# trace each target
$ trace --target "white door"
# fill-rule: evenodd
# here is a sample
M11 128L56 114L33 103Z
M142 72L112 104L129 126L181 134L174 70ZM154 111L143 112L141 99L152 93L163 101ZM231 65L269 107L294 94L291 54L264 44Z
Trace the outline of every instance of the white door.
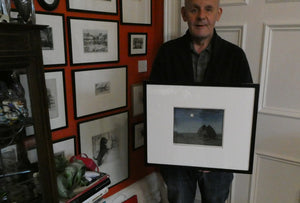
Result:
M257 123L254 168L252 175L236 174L233 184L229 203L300 203L300 0L221 0L223 11L222 17L216 28L219 35L243 48L249 61L254 82L260 84L260 96L259 111ZM180 6L184 0L165 0L165 41L170 40L183 34L187 27L180 17Z

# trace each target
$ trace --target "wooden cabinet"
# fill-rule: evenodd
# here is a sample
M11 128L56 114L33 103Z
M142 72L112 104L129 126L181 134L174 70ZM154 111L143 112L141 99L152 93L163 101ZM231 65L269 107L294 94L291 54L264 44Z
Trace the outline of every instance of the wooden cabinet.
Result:
M0 102L1 106L0 113L0 146L1 150L0 175L0 202L5 201L10 202L18 197L19 193L23 195L23 200L18 202L58 202L55 168L48 111L47 98L47 93L45 85L40 36L40 30L46 26L11 24L0 23L0 77L1 87ZM16 118L12 119L6 115L14 111L14 109L5 109L7 102L2 103L7 97L7 93L16 86L11 76L12 74L16 75L27 96L26 103L29 114L27 115L15 109ZM30 157L36 157L35 161L28 158Z

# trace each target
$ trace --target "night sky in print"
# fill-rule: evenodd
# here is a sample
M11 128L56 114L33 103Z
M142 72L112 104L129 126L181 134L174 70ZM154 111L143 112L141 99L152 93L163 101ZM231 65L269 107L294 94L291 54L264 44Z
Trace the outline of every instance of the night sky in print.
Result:
M222 146L223 136L224 109L209 109L187 108L182 108L174 107L174 132L173 143L184 144L204 145L215 146Z

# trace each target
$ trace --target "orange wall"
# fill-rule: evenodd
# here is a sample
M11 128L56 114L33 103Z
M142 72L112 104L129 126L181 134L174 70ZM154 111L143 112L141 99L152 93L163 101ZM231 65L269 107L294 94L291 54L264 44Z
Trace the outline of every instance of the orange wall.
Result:
M148 174L154 170L153 168L145 166L144 148L133 151L133 131L132 133L133 124L140 121L143 121L143 115L134 119L131 115L131 85L142 81L148 78L152 64L159 47L163 41L163 0L152 0L152 25L150 26L122 25L120 17L120 1L118 0L118 15L100 14L85 12L71 12L66 9L66 0L61 0L57 8L52 11L47 11L42 8L36 0L34 0L36 11L51 13L60 13L65 15L66 44L67 56L67 65L62 67L47 67L46 70L65 69L65 81L68 123L68 128L63 129L52 132L53 141L75 135L78 136L77 125L78 122L89 120L93 118L99 118L103 116L113 114L117 112L126 110L129 111L129 144L128 148L129 154L129 178L126 180L111 188L108 195L112 195L122 189ZM97 68L102 67L121 66L126 65L128 66L128 106L125 108L91 116L79 119L75 119L74 114L73 95L71 71L75 69ZM119 46L120 60L116 63L105 63L89 65L73 66L70 65L69 39L68 38L69 33L66 19L68 16L75 17L80 17L100 19L117 20L119 21ZM128 32L145 32L148 34L147 45L147 56L128 56ZM147 60L148 64L148 71L145 73L138 73L138 60ZM78 149L78 141L77 143L77 151Z

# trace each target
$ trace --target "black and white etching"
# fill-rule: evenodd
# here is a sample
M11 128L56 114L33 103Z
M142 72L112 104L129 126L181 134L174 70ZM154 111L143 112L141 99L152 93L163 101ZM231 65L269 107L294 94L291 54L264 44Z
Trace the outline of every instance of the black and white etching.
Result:
M142 49L144 46L144 38L140 37L135 37L137 38L133 38L133 49Z
M108 52L108 34L107 30L85 29L83 31L83 37L84 53L105 52Z
M92 148L93 152L93 158L96 162L98 166L100 166L105 163L120 159L120 153L118 137L112 132L107 132L97 135L93 136L92 139L92 144L93 144Z
M54 50L53 41L53 34L52 27L47 27L47 28L40 31L41 41L42 46L42 50Z
M52 78L54 79L47 79L45 80L46 84L47 93L48 103L49 115L50 119L57 118L59 116L58 107L58 95L57 90L56 79Z
M103 94L107 94L111 92L111 85L110 81L105 81L107 82L100 82L95 84L95 96Z

